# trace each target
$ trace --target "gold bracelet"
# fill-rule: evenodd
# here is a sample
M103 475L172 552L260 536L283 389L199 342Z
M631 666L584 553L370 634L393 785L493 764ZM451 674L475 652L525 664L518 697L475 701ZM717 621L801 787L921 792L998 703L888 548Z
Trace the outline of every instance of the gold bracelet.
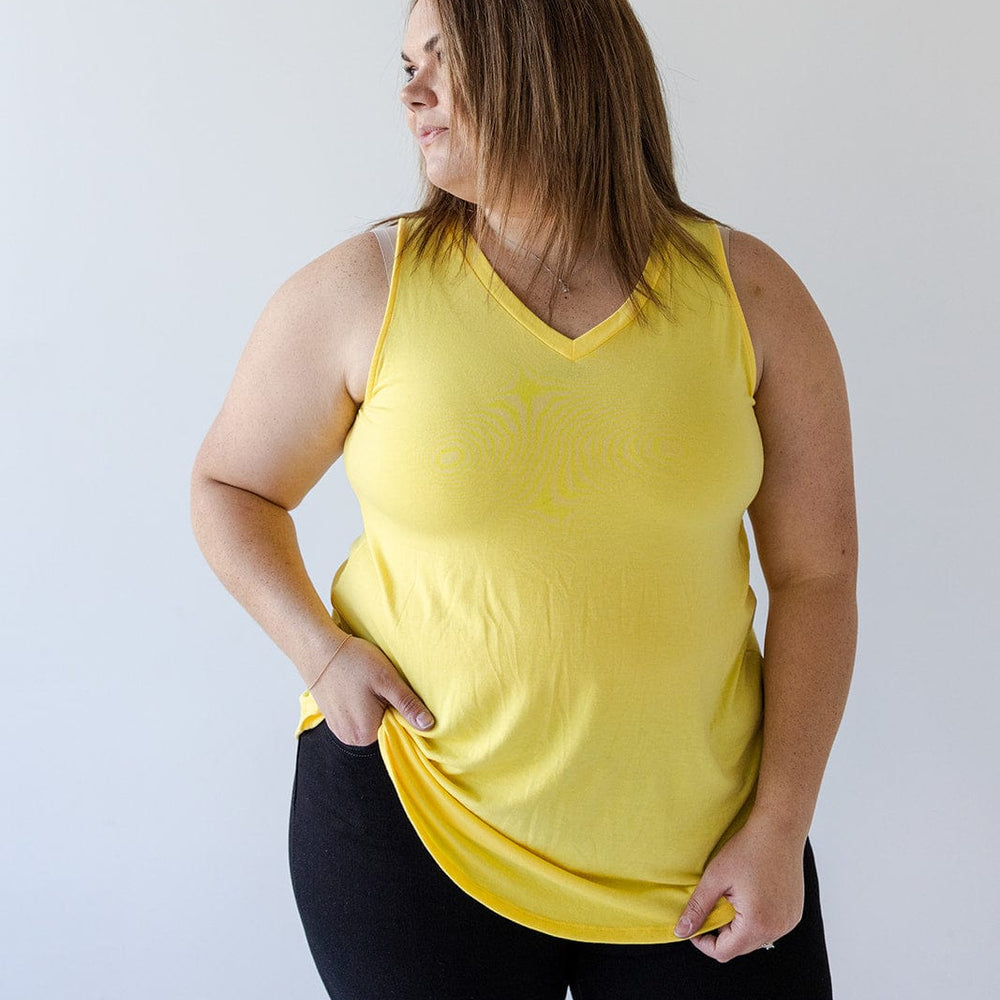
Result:
M352 635L349 632L341 641L334 653L315 679L307 686L307 691L311 691L315 684L319 681L335 658Z

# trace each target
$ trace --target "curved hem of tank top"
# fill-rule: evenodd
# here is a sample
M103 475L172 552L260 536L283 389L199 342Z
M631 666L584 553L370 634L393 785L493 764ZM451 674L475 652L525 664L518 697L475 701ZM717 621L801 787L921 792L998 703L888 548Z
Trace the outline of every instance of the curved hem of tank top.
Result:
M300 716L294 734L294 738L296 739L305 732L315 728L324 721L325 717L321 714L316 713L312 713L308 715L303 715L301 709L301 699L310 692L306 691L300 695Z
M741 330L741 339L744 355L744 363L748 392L752 405L756 404L755 392L758 371L756 354L745 315L734 285L718 225L714 222L710 222L714 235L714 240L716 260L725 278L726 287L731 299Z
M438 857L429 846L423 832L410 813L403 797L399 795L397 780L383 737L384 725L379 729L379 743L384 763L403 810L428 853L455 885L475 900L501 916L530 929L552 936L589 943L626 944L657 944L682 943L690 939L677 937L667 926L647 925L634 928L610 927L606 925L575 923L548 918L510 902L465 877L464 873ZM734 920L735 911L729 903L720 899L698 931L700 935L720 928Z

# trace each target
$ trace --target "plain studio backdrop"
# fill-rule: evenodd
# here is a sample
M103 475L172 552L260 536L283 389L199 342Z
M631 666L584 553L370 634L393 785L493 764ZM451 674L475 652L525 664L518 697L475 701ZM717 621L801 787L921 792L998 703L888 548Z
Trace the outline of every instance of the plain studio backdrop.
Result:
M235 3L6 0L0 37L2 296L3 727L0 763L3 785L0 995L14 999L321 998L288 881L286 845L300 678L204 564L188 526L188 474L199 443L219 407L245 339L269 296L294 270L380 216L415 206L418 153L398 101L403 1ZM854 688L812 827L838 998L994 998L1000 989L995 957L997 776L997 444L998 78L986 2L738 3L636 0L664 77L683 197L772 245L801 275L835 332L852 402L861 539L860 638ZM357 506L338 462L295 515L308 566L322 595L361 525Z

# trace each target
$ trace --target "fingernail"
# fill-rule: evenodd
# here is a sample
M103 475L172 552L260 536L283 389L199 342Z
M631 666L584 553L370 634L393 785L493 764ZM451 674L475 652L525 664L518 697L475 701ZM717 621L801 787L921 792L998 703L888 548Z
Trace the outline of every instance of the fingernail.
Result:
M434 720L430 713L423 711L418 714L415 721L418 728L425 730L433 726Z
M686 917L682 917L677 924L674 932L677 937L687 937L692 933L693 929L692 923L690 919Z

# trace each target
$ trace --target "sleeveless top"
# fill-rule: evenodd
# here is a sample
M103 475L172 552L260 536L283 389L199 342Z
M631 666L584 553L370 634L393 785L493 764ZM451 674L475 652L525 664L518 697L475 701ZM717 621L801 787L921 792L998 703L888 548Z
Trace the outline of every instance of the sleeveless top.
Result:
M672 305L672 319L643 298L644 326L629 303L575 340L560 334L527 308L500 279L476 243L450 246L436 268L416 260L407 245L408 219L399 221L388 303L361 405L343 446L345 473L359 501L364 528L334 576L330 600L337 625L379 646L436 717L435 728L421 733L389 707L378 730L379 751L406 813L430 854L457 885L500 915L550 935L591 942L650 943L676 941L672 929L709 859L744 822L752 804L759 764L762 719L761 652L752 627L755 605L743 517L760 484L764 455L754 411L755 359L715 223L678 219L709 250L726 278L722 285L678 254L651 253L644 274ZM301 695L298 735L323 719L309 692ZM721 899L703 928L722 927L735 912Z

